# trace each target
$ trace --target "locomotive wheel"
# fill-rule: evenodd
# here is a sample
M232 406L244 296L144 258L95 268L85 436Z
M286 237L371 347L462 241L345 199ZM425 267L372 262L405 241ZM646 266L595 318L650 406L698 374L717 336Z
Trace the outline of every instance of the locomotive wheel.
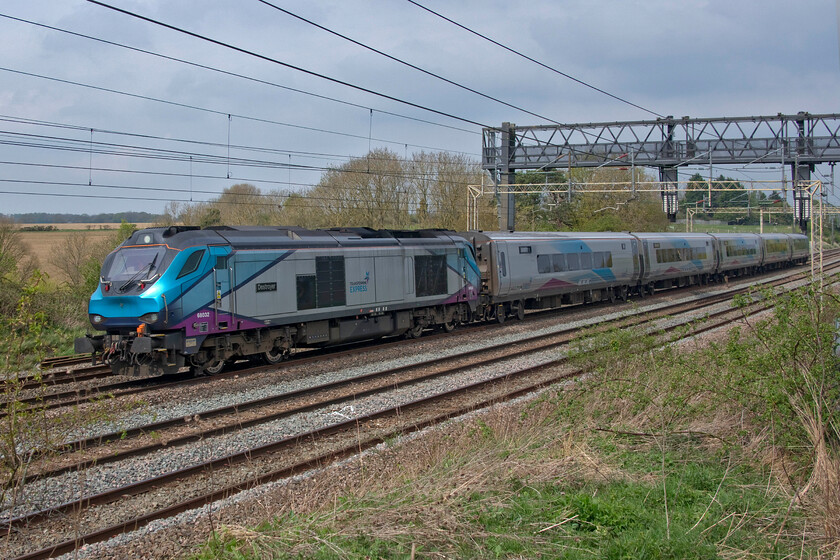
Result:
M524 320L525 316L525 307L524 302L520 301L515 304L514 310L514 317L520 321Z
M628 300L628 296L629 288L628 286L622 286L620 289L620 297L623 302L625 302Z
M421 337L423 330L423 326L420 324L416 324L406 332L406 338L413 339Z
M458 326L458 321L454 317L448 320L447 320L442 324L442 328L444 332L449 333L453 332Z
M266 364L270 365L274 365L281 362L286 358L287 354L283 349L277 348L273 348L272 350L265 352L261 355L262 359Z
M506 311L504 305L497 305L495 313L495 318L498 324L504 324L506 317Z
M225 364L225 360L214 359L209 361L204 365L203 370L206 374L215 375L221 372L224 368Z

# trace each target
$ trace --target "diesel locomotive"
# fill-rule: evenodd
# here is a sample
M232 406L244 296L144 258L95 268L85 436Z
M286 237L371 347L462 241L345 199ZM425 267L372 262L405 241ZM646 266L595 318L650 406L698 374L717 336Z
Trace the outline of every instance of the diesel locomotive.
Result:
M219 373L227 362L244 357L258 357L268 363L279 363L296 348L328 345L395 335L418 337L427 327L451 331L464 322L524 318L525 310L640 296L665 288L692 285L806 262L810 253L808 237L797 234L717 234L522 232L456 232L441 230L376 230L365 228L306 229L295 227L170 227L138 230L104 260L99 285L89 301L89 319L94 329L105 333L76 339L76 352L91 353L118 374L142 377L174 373L187 366L197 373Z

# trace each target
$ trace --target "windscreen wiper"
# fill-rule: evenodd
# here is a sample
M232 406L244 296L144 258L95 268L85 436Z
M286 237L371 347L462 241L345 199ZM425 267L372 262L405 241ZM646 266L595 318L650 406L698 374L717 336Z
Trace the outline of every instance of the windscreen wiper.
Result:
M144 266L140 269L127 281L118 288L118 292L122 293L129 287L148 269L150 274L153 269L158 255L155 255L151 262Z

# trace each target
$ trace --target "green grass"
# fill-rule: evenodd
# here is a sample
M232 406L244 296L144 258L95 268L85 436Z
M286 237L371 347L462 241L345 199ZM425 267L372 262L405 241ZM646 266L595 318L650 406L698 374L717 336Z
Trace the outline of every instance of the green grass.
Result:
M416 557L499 558L718 559L724 550L735 550L762 558L780 558L798 549L798 544L784 539L774 542L778 527L765 521L769 517L781 520L789 502L767 491L766 474L741 467L734 468L719 457L709 457L695 441L686 440L665 455L668 514L661 476L662 455L656 446L639 447L610 439L613 458L622 466L622 476L612 479L542 483L534 485L517 478L502 481L496 490L470 493L446 505L464 525L458 534L437 540L428 538L438 530L434 516L406 516L402 534L388 538L377 536L378 527L355 524L370 511L394 511L410 505L413 498L404 492L344 500L331 515L315 514L303 518L291 514L260 527L258 534L239 537L229 534L212 540L195 559L258 559L409 558L414 543ZM358 534L348 534L347 527L357 527Z
M837 362L833 355L834 318L840 315L840 302L803 289L775 299L774 316L749 319L755 330L748 336L739 329L707 347L668 346L637 329L615 329L589 339L581 332L580 349L600 348L575 356L575 366L590 372L587 378L516 409L502 409L406 446L396 446L380 458L360 460L357 476L336 476L335 486L321 487L330 476L321 474L316 488L305 487L300 494L314 498L297 503L298 494L276 500L297 509L257 528L229 527L220 531L193 557L197 560L335 558L531 558L603 559L830 558L840 547L837 485L809 486L809 479L832 481L840 474ZM809 419L822 418L820 447L805 428ZM807 499L792 503L791 497L809 487Z

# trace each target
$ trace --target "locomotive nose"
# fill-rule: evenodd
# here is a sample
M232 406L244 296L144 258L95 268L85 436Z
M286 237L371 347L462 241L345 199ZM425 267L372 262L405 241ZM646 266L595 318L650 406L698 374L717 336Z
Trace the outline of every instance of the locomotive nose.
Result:
M104 330L122 328L136 328L141 322L151 324L157 322L163 315L163 304L159 297L117 296L111 296L103 298L92 299L89 306L89 319L93 327L99 330Z

